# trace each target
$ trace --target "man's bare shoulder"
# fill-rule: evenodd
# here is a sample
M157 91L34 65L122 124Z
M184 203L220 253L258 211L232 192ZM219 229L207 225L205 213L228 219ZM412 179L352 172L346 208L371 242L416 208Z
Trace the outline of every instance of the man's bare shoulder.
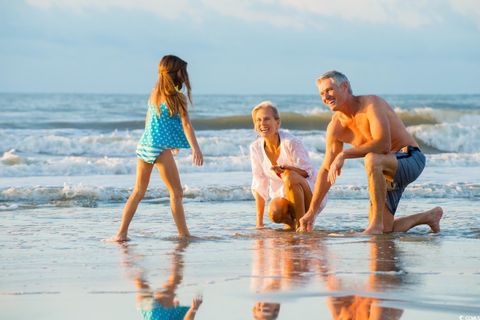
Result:
M327 132L333 130L340 125L341 125L341 120L340 122L339 114L338 114L335 112L332 116L332 117L327 127Z
M365 95L359 97L360 101L361 109L365 110L366 111L373 109L389 107L389 105L386 100L385 101L382 97L375 95Z
M331 120L328 125L326 130L327 138L330 136L330 138L335 138L345 129L340 120L340 116L336 113L335 112L332 116Z

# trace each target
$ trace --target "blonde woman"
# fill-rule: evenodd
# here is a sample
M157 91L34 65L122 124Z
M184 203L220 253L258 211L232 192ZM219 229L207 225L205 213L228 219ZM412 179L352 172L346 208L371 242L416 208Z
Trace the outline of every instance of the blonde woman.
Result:
M316 176L316 172L311 162L307 151L301 141L291 134L280 129L280 116L277 108L269 101L263 101L252 109L252 118L255 130L259 136L250 146L250 154L252 169L252 192L255 198L257 218L256 225L258 229L264 228L263 218L266 202L270 199L267 211L269 217L273 222L285 224L286 229L296 230L299 226L299 221L308 209L312 198L312 192ZM324 203L319 212L323 209Z
M187 68L187 62L173 55L167 55L162 58L159 64L157 84L152 91L148 103L148 109L145 126L145 130L137 146L137 155L138 159L137 166L136 183L133 191L128 199L123 211L121 224L116 235L112 240L121 242L129 240L127 236L129 225L147 189L153 167L156 166L162 179L166 186L170 195L170 204L173 217L180 237L186 237L190 236L185 217L183 205L183 192L177 167L172 153L176 152L179 148L192 148L192 160L194 165L203 165L203 156L197 141L188 113L188 102L191 102L191 91ZM186 95L181 91L184 86L186 90Z

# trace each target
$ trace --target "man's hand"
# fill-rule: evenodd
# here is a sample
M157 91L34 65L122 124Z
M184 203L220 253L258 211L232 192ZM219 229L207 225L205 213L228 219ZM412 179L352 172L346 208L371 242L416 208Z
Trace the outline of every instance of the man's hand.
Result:
M315 215L310 213L311 212L308 212L299 220L300 226L296 231L299 232L309 232L313 231L314 223L315 219Z
M328 181L332 186L335 182L337 177L340 176L342 167L343 167L345 159L344 160L343 152L342 152L337 155L335 159L332 163L329 169L328 177L327 179Z

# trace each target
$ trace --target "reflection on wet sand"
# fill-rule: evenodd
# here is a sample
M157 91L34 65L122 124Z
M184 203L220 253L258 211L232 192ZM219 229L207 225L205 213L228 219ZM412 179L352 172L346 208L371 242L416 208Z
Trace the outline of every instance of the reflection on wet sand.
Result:
M399 266L399 261L395 259L396 255L395 242L391 239L380 237L372 237L369 243L370 247L370 274L365 284L364 292L371 293L372 296L354 295L330 297L327 300L327 304L331 312L333 319L372 320L376 319L381 320L400 319L404 310L382 306L382 300L373 296L373 295L386 289L401 285L403 278ZM334 291L347 291L348 284L343 282L341 279L333 274L327 275L327 289Z
M400 271L396 257L395 243L392 239L381 237L372 237L368 243L370 251L370 273L366 282L360 288L355 284L356 290L366 294L354 294L342 295L342 292L352 292L350 283L337 274L331 266L335 260L331 259L335 254L325 242L324 238L284 236L277 236L273 238L264 238L254 240L251 284L251 288L255 293L260 294L294 290L312 282L321 281L327 290L337 294L327 297L327 305L333 319L371 320L376 319L400 319L403 310L382 306L382 299L375 297L385 289L400 286L403 280L403 275ZM252 310L254 319L277 319L280 312L280 302L257 301Z
M161 285L160 289L153 290L145 275L145 271L139 264L139 259L134 253L127 243L122 244L121 247L124 254L123 265L126 269L128 275L133 281L137 290L136 298L137 300L137 306L142 315L144 320L161 320L166 319L177 320L175 319L191 320L195 318L196 313L202 302L202 296L194 297L190 306L182 306L176 296L176 291L183 278L184 261L183 256L185 250L188 245L187 241L180 241L171 254L171 264L169 276L166 282Z
M318 275L323 275L326 271L325 266L322 242L314 238L299 238L289 235L281 236L278 232L275 238L266 238L254 240L251 286L252 290L257 293L267 293L281 291L286 291L299 287L308 282ZM277 318L280 311L280 304L275 302L271 302L257 301L252 309L254 318L264 320Z

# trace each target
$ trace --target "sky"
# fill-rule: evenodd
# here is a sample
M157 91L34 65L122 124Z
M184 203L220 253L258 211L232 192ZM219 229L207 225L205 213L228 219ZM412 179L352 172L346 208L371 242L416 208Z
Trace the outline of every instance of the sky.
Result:
M93 93L148 93L156 82L158 61L164 54L175 54L187 61L194 94L317 94L315 79L328 70L339 70L348 76L355 94L480 94L480 3L476 0L197 0L0 0L0 92Z

